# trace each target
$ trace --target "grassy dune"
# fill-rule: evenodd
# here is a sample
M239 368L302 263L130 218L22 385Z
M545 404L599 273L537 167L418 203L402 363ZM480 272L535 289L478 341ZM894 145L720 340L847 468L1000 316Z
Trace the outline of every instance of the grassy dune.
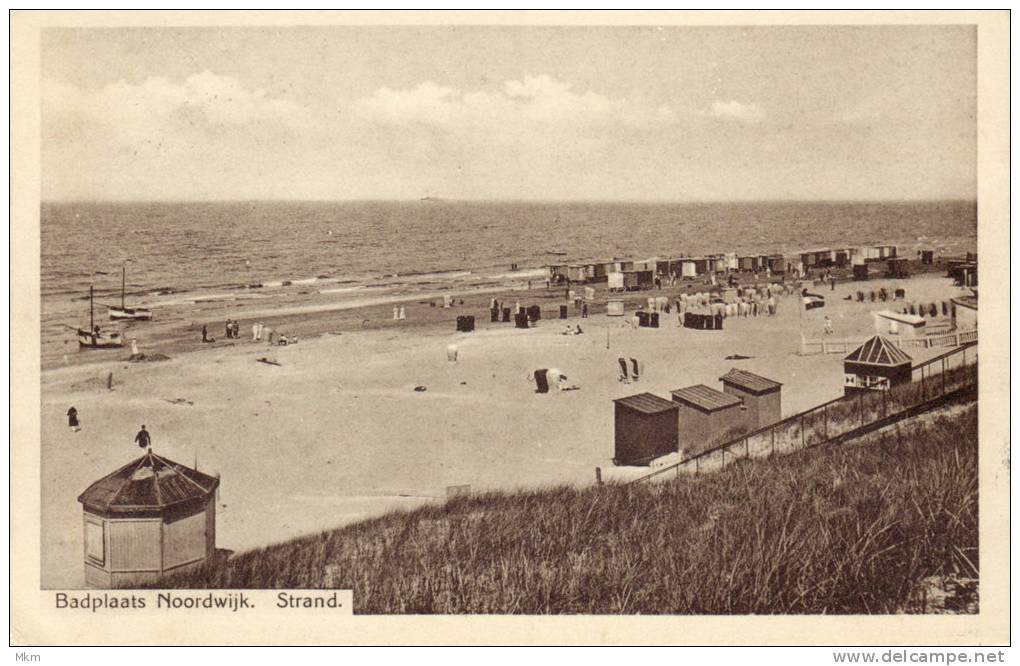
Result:
M869 613L924 612L923 579L951 575L977 578L978 511L977 408L972 405L951 412L909 420L894 429L841 447L811 450L768 460L741 461L717 473L658 484L553 489L465 497L237 555L226 562L166 582L169 586L226 588L323 587L353 588L357 613L655 613L694 614L741 613Z

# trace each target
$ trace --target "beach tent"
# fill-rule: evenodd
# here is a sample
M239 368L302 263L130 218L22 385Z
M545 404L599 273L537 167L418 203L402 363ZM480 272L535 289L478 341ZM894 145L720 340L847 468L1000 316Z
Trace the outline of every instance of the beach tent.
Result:
M682 277L694 277L697 275L696 264L694 260L685 259L681 263L681 273Z
M150 450L142 456L91 484L78 498L83 507L85 585L97 588L114 588L134 586L155 582L164 576L197 568L214 558L216 547L216 493L221 480L157 455Z
M624 316L624 301L620 300L611 300L607 302L607 316Z
M584 287L584 299L590 301L595 299L595 289L591 287Z

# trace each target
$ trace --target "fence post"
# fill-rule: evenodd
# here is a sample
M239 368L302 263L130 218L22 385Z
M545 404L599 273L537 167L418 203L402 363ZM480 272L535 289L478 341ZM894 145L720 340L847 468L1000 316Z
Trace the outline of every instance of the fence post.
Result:
M775 429L774 427L770 429L771 435L771 452L770 456L774 456L775 452Z
M863 408L863 393L858 393L858 401L861 423L859 424L863 427L865 418Z
M944 396L946 392L946 360L945 356L942 360L942 395Z
M884 419L887 415L887 396L888 390L881 390L882 398L882 416Z
M801 431L802 435L802 448L806 447L806 435L804 425L804 418L803 413L800 418Z
M827 423L828 421L827 416L827 412L828 404L827 402L823 409L823 441L828 440L827 431Z
M925 372L926 366L922 366L921 371L922 369L922 378L921 376L922 382L922 403L926 398L926 389Z
M749 458L749 445L747 437L744 438L745 458Z

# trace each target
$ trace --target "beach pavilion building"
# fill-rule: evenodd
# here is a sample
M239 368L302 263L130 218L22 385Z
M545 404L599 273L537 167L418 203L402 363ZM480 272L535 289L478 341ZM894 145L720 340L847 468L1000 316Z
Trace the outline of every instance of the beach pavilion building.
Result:
M92 483L77 499L83 506L85 583L96 588L118 588L152 582L167 574L199 566L215 556L216 529L215 518L215 499L220 480L150 452Z
M844 358L844 396L850 396L864 392L887 390L896 385L910 383L912 378L912 358L884 337L875 335Z

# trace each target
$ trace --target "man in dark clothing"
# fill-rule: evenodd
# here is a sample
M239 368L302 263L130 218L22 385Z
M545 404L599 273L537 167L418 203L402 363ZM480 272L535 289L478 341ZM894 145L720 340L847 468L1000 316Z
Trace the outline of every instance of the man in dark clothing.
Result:
M147 449L151 447L151 440L149 432L146 430L146 426L143 424L140 431L136 434L135 441L139 446L140 448Z
M201 332L202 336L202 341L203 343L208 342L208 337L207 326L203 324Z
M74 432L78 432L80 429L77 410L74 406L71 406L67 412L68 422L69 427L73 429Z

